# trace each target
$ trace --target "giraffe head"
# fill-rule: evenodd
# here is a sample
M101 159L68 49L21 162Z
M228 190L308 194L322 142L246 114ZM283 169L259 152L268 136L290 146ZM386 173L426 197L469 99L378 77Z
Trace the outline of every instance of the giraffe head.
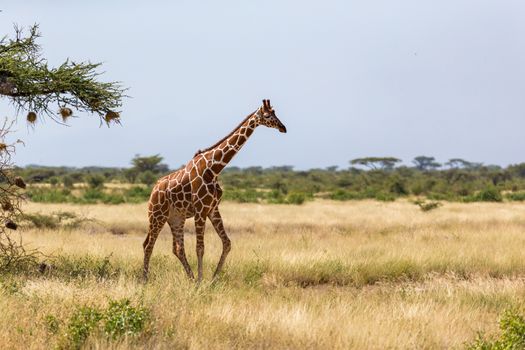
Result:
M287 132L286 128L282 122L278 119L273 108L272 108L270 104L270 100L263 100L263 105L259 109L257 113L256 112L257 117L257 121L259 125L263 125L272 128L278 129L280 132L285 133Z

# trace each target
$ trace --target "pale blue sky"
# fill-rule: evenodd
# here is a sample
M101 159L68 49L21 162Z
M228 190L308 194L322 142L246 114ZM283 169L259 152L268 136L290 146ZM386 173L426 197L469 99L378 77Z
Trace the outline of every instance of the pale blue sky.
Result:
M74 119L69 128L47 121L30 131L20 117L17 136L25 140L27 146L18 150L17 159L20 164L126 166L135 154L147 155L160 153L173 168L190 159L196 150L214 144L258 106L263 98L269 98L289 132L285 134L260 127L231 164L238 166L290 164L300 168L323 167L333 165L348 166L348 159L364 156L396 156L408 162L416 155L433 155L441 162L454 157L502 165L525 161L525 3L521 1L446 0L308 1L41 1L4 1L0 6L0 33L12 33L12 24L27 25L40 22L43 50L52 65L67 59L103 61L106 80L122 80L133 98L123 101L123 127L100 128L96 117ZM0 115L13 115L12 109L4 98L0 102Z

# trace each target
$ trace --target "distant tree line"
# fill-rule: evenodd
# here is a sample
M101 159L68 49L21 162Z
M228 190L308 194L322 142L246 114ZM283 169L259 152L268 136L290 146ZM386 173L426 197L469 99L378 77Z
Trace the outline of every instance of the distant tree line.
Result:
M435 200L464 201L484 201L525 200L525 162L504 167L473 162L458 158L453 158L441 165L434 157L419 156L412 159L412 166L401 165L402 160L392 157L365 157L351 160L348 168L344 169L332 166L321 169L295 170L293 166L277 166L265 168L257 166L244 168L226 167L219 179L225 191L223 199L243 202L298 203L315 198L326 198L338 200L367 199L367 198L387 201L409 196L420 196ZM54 190L55 195L51 196L57 201L80 201L75 197L66 200L60 193L69 193L69 197L83 189L88 195L87 202L100 201L115 203L146 200L151 187L157 179L171 171L160 155L146 156L136 155L128 168L98 167L77 168L30 166L17 169L18 175L24 178L30 186L28 193L33 200L44 198ZM132 184L131 195L124 192L113 193L113 198L108 193L112 191L104 185L111 182ZM48 183L49 187L34 185L39 183Z

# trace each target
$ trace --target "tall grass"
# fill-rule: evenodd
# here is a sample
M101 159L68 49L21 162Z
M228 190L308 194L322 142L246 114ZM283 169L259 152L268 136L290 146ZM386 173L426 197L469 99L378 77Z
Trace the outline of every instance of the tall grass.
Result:
M233 248L222 276L213 283L210 278L221 251L221 243L210 224L206 229L205 280L199 286L187 280L180 264L172 253L171 235L167 228L161 233L153 253L150 281L145 285L140 279L146 218L144 205L54 205L30 204L28 210L45 214L66 211L93 218L104 224L73 229L40 230L33 228L23 232L26 242L53 256L44 272L27 271L20 274L3 274L0 280L0 343L7 348L29 347L41 349L71 344L86 348L212 348L217 349L246 348L372 348L451 348L473 343L480 331L487 340L498 334L497 320L504 310L522 305L525 301L525 205L520 203L445 203L442 207L425 213L407 200L391 203L372 201L341 202L315 201L296 206L226 203L222 205L222 215L233 242ZM186 248L190 263L195 268L193 224L189 221L186 228ZM111 318L115 331L105 331L109 308L130 322L121 327L118 318ZM112 234L113 226L127 227L125 234ZM75 322L83 317L89 321Z

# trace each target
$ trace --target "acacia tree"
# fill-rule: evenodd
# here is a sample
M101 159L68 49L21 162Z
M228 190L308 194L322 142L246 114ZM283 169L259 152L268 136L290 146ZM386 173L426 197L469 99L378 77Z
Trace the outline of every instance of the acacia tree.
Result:
M476 169L481 167L483 163L470 162L460 158L451 158L453 159L449 159L449 161L445 163L449 168L454 169Z
M133 165L132 169L136 169L138 173L149 171L156 174L166 172L170 170L167 164L162 163L163 157L158 154L151 156L144 156L136 155L131 161L132 165Z
M361 165L366 167L372 170L392 170L397 163L401 162L401 160L397 158L393 157L366 157L364 158L357 158L350 161L351 165Z
M436 162L434 157L424 156L417 156L412 161L417 169L423 171L434 170L442 166L440 163Z
M97 115L103 123L119 123L119 110L125 89L117 82L98 82L100 63L77 63L67 60L58 67L49 67L47 61L42 57L41 48L36 42L40 35L37 24L29 29L27 33L15 26L15 34L13 38L3 37L0 41L0 99L7 99L14 107L17 114L24 112L29 123L34 124L38 118L50 118L56 122L63 123L76 112L86 112ZM16 241L9 235L9 230L16 230L18 226L17 222L20 218L20 202L23 197L21 192L26 186L23 179L14 175L14 164L12 158L15 152L15 146L18 141L14 143L7 140L14 122L5 120L0 126L0 203L1 209L0 222L0 270L31 261L34 256L24 250L21 240Z
M143 156L137 155L131 160L132 166L131 168L125 170L125 177L133 184L137 179L142 183L149 185L153 184L157 179L159 174L167 173L170 170L167 164L162 163L163 158L158 154L151 156Z

